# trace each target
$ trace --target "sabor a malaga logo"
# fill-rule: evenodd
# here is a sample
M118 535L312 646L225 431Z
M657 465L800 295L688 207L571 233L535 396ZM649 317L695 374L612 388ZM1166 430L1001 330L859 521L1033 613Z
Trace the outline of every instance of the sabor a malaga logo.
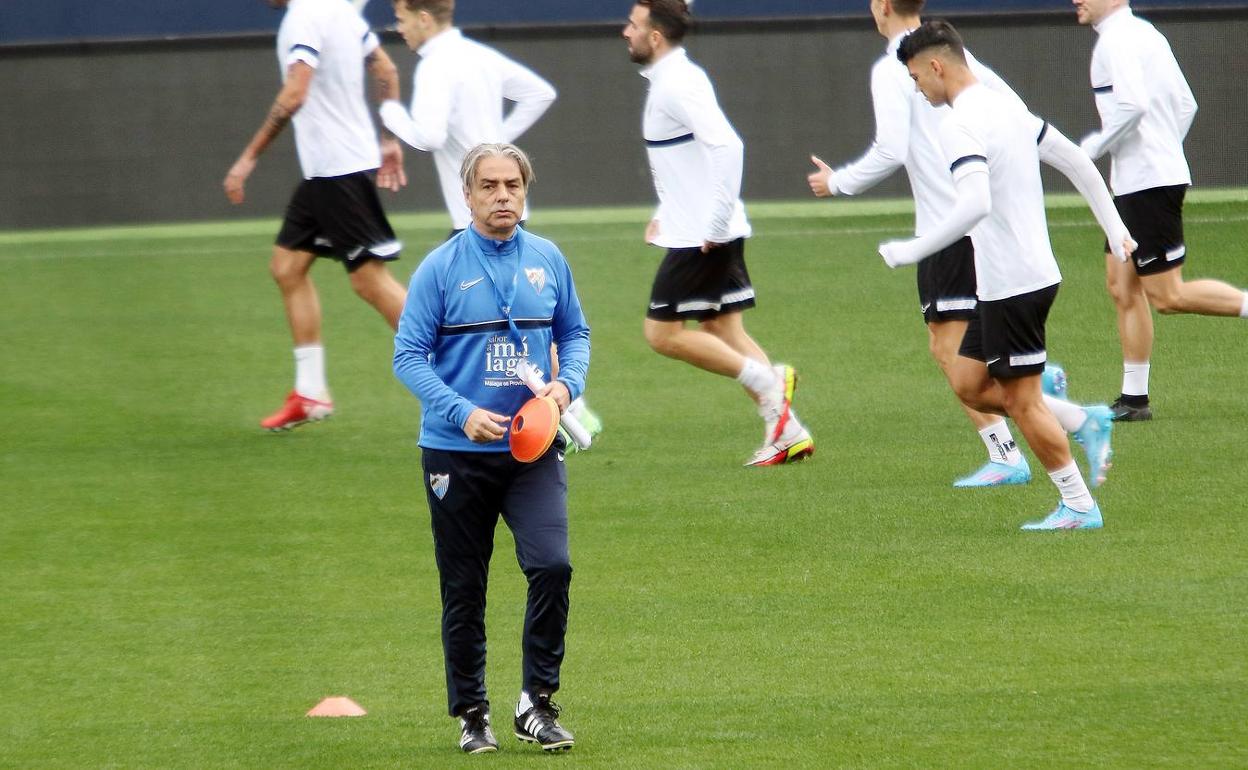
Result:
M516 377L516 371L520 361L530 356L527 337L522 338L522 345L518 348L513 339L507 335L498 335L489 338L486 342L485 359L485 385L495 387L503 387L521 384Z

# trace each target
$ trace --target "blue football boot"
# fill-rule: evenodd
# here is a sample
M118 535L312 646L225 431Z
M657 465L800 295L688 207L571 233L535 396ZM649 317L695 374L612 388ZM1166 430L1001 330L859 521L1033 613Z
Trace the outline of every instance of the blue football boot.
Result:
M1046 364L1042 376L1042 389L1045 394L1062 399L1067 399L1068 385L1066 372L1059 364L1051 362Z
M1027 484L1031 479L1031 473L1027 462L1024 457L1019 464L1013 465L992 461L987 463L973 473L957 480L952 484L956 488L972 488Z
M1113 425L1113 414L1109 407L1102 405L1084 407L1087 416L1084 423L1074 434L1075 440L1082 445L1087 457L1089 478L1089 485L1094 488L1105 482L1112 455L1111 436Z
M1068 507L1063 503L1059 503L1058 507L1043 520L1024 523L1019 529L1026 531L1060 530L1077 529L1098 529L1103 527L1102 515L1098 505L1094 503L1092 509L1084 513L1078 512Z

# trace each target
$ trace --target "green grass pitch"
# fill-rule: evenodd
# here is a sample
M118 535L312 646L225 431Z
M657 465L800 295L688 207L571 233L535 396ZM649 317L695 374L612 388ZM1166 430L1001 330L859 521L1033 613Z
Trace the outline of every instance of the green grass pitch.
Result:
M949 482L981 463L985 452L928 355L910 270L889 271L874 252L878 241L905 235L910 219L903 205L838 202L751 206L755 234L746 251L760 298L746 325L774 358L795 364L801 377L796 406L818 443L811 462L772 469L740 468L760 438L758 419L737 385L652 354L641 336L642 313L659 252L639 243L646 210L538 211L531 228L558 241L570 259L595 336L588 398L608 426L593 451L570 458L573 595L561 704L578 743L570 756L552 760L510 738L509 713L517 693L524 586L505 525L498 528L489 607L489 680L503 749L492 767L532 767L552 761L583 767L1243 767L1248 765L1248 442L1245 438L1248 322L1194 317L1159 317L1153 376L1155 422L1118 426L1111 478L1098 493L1107 527L1098 533L1020 533L1019 524L1049 511L1057 494L1042 472L1025 488L955 491ZM332 420L279 435L262 434L256 422L280 403L292 380L290 344L266 259L276 221L0 234L0 405L0 768L379 768L468 766L445 710L437 583L415 442L419 403L391 376L389 332L330 262L316 267L336 412ZM1049 324L1050 357L1067 367L1075 400L1108 401L1117 393L1121 368L1112 308L1103 287L1101 238L1087 210L1060 199L1051 210L1053 241L1065 278ZM1248 284L1245 196L1237 192L1188 202L1189 276ZM407 255L393 267L402 280L447 230L443 216L396 216ZM370 712L361 719L306 719L303 712L327 695L350 695Z

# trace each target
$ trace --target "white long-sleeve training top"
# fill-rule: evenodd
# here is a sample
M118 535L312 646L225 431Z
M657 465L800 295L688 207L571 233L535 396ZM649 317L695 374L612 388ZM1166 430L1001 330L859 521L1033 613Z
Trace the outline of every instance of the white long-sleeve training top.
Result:
M990 301L1021 295L1059 283L1062 279L1050 244L1039 165L1042 160L1067 176L1088 202L1118 257L1124 258L1122 244L1128 233L1095 166L1074 144L1015 100L977 84L957 95L948 118L941 124L941 147L951 160L950 171L958 194L956 203L930 232L914 240L883 245L880 253L891 267L916 262L944 248L969 232L974 245L979 300Z
M1135 16L1130 9L1124 7L1101 20L1094 28L1098 35L1091 59L1090 75L1096 106L1101 119L1101 130L1090 135L1081 142L1081 147L1094 160L1108 152L1111 156L1111 187L1117 196L1152 188L1191 183L1190 171L1182 145L1197 111L1196 101L1165 37L1150 23Z
M655 216L659 223L659 233L652 243L665 248L690 248L708 241L722 243L752 235L740 194L743 170L743 143L718 104L712 84L704 70L689 59L683 47L677 47L640 72L650 83L644 109L642 129L659 203Z
M442 192L454 229L466 229L472 218L463 197L460 169L463 159L471 149L482 142L513 142L532 126L553 103L557 95L553 86L528 68L485 45L464 37L459 29L451 27L425 42L418 51L421 58L415 70L410 112L395 100L382 104L381 113L384 126L409 145L433 154ZM512 110L504 118L504 99L514 102Z
M889 39L884 55L873 64L870 81L876 130L874 141L863 156L851 163L836 169L832 177L839 195L857 195L876 185L904 164L915 203L915 235L923 235L945 216L955 202L955 191L939 138L939 126L949 113L949 107L933 107L917 89L906 67L895 55L906 32ZM978 80L988 88L1021 102L1006 82L966 50L967 63Z

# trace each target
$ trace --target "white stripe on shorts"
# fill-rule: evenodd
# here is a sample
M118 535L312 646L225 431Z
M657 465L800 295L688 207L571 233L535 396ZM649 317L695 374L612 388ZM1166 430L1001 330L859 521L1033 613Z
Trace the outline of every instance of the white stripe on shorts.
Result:
M968 299L965 298L942 300L937 300L936 305L937 312L942 312L960 310L974 310L977 305L977 300L973 298Z
M368 248L369 252L378 257L385 257L392 256L402 250L402 243L397 240L389 241L373 245Z
M720 302L713 302L702 300L692 300L678 303L674 312L681 313L693 311L709 310L720 311L723 305L738 303L754 297L755 292L752 286L722 295Z
M1011 355L1009 361L1010 367L1018 367L1045 363L1047 359L1047 351L1041 351L1037 353L1022 355Z

